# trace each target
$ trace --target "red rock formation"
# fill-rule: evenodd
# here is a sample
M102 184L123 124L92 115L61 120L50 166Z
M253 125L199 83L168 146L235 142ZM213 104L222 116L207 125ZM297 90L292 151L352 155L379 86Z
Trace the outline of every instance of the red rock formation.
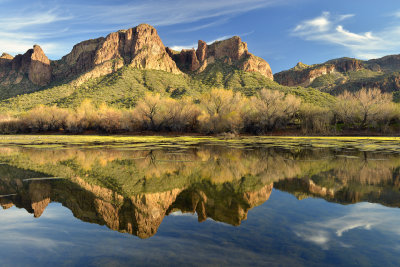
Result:
M274 75L274 80L283 85L288 86L301 86L305 87L310 85L315 79L323 75L328 74L335 72L341 72L343 73L351 71L357 71L364 68L364 63L360 60L348 58L338 59L329 61L323 64L321 64L310 66L303 64L300 62L293 68L289 70L280 72Z
M206 60L207 52L207 43L201 40L199 40L198 43L198 48L196 52L197 57L200 62L204 62L205 58Z
M108 74L125 65L129 65L135 68L142 69L150 69L161 70L177 74L181 73L176 64L168 54L155 28L146 24L142 24L137 27L112 33L105 38L101 38L85 41L74 46L73 50L60 61L55 63L55 73L56 79L59 79L85 73L77 83L81 83L89 79Z
M35 45L32 52L31 57L28 73L29 77L29 79L33 84L42 86L46 85L50 82L51 78L51 72L50 61L44 53L40 46L36 45Z
M174 53L169 49L169 54L183 70L202 72L208 65L213 63L217 60L222 60L225 64L234 65L239 69L251 72L258 72L270 79L273 79L273 75L269 64L264 60L249 53L246 43L241 41L241 37L235 36L229 39L215 42L208 46L204 41L200 40L198 42L198 47L196 51L192 50L183 50L179 53Z
M16 84L20 83L23 77L27 75L30 81L35 85L42 86L46 85L50 82L52 73L51 70L50 61L44 53L40 46L36 45L32 49L28 50L25 54L14 57L7 54L3 54L0 58L0 78L4 78L0 83L5 84Z

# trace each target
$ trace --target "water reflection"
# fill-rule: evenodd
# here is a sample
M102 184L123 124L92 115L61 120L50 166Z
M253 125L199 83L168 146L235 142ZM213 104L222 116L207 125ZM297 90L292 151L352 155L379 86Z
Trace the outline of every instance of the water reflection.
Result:
M195 213L200 223L208 218L235 226L246 220L249 210L266 202L274 188L291 193L299 199L316 197L343 204L365 201L392 207L400 207L400 156L392 154L324 149L313 150L307 149L286 150L281 148L267 148L241 149L218 146L203 146L190 149L168 149L133 151L127 150L71 149L0 148L0 204L5 210L14 206L24 209L38 219L51 202L57 202L71 210L74 216L82 221L105 225L113 230L130 233L141 238L148 238L155 235L165 216L178 212L183 213ZM48 179L48 177L61 177L65 179ZM309 231L304 228L301 233Z

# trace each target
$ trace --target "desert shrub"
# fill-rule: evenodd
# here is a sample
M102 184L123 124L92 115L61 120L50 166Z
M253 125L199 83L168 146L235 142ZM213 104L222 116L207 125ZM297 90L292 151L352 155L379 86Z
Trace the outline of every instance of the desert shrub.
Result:
M385 114L390 117L391 111L386 107L392 103L392 96L387 93L383 93L378 89L366 89L364 88L354 93L351 93L347 91L338 96L338 100L334 109L339 119L344 122L347 127L364 129L368 126L377 125L379 121L386 120L390 118L382 118Z
M24 114L21 118L21 125L22 125L31 131L35 132L52 131L57 131L61 129L65 129L67 124L67 119L69 115L69 111L66 109L59 108L56 106L51 106L51 107L40 105L35 108L31 110Z
M298 115L301 127L302 133L311 133L326 134L331 132L333 124L332 123L334 115L333 111L329 108L326 108L309 104L304 104L300 107Z
M245 98L240 94L229 90L219 89L214 89L202 95L200 101L200 105L202 109L202 113L199 117L199 122L201 131L208 133L235 132L239 132L243 127L242 109L245 103Z
M22 132L25 128L26 130L26 126L23 125L20 119L8 114L0 114L0 134L14 134Z
M246 117L246 129L250 131L265 132L284 128L287 124L292 123L301 103L300 99L292 95L285 95L284 93L273 90L263 89L255 96L251 97L250 102L251 108Z
M67 131L74 133L78 133L82 132L86 130L98 130L99 128L100 117L99 116L98 110L91 100L85 99L81 104L73 113L69 114L66 127Z
M98 126L97 126L100 131L108 133L115 133L121 130L121 124L122 112L113 108L109 107L105 104L103 104L99 107L98 114Z
M193 100L188 97L178 100L171 99L164 102L165 108L161 109L166 113L162 116L166 122L165 130L168 130L182 132L192 132L198 129L198 119L201 113L201 111L199 107L193 103Z
M135 109L140 123L143 129L157 131L161 129L163 125L161 124L165 123L165 119L163 118L166 100L162 98L159 94L152 94L148 93L141 101L139 101Z

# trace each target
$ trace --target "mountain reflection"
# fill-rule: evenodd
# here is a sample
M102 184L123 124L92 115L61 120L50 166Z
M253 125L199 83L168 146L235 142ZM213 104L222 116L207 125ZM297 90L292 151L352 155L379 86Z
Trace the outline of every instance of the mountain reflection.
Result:
M309 150L305 149L289 150L275 148L243 149L215 146L202 146L197 148L182 150L176 149L142 150L52 149L0 148L0 204L5 210L14 206L27 210L36 217L40 217L50 202L57 202L70 209L75 217L83 221L104 225L113 230L130 233L142 238L153 237L165 216L177 211L184 213L196 213L200 223L208 218L236 226L246 219L250 209L262 204L268 200L273 188L288 192L300 199L308 197L318 197L343 204L364 201L372 202L394 207L400 207L400 156L393 154L357 152L353 151L341 152L329 149ZM46 179L49 177L63 177L63 179Z

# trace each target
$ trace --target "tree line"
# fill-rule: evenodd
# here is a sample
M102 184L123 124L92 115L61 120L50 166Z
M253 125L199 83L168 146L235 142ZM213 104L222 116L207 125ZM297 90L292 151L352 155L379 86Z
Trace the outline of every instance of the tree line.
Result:
M0 134L55 132L59 131L74 134L92 131L103 133L146 132L144 131L164 132L215 134L222 133L241 133L258 134L273 133L279 131L300 131L304 134L337 134L343 131L363 131L368 130L385 133L397 131L400 119L400 109L398 104L392 102L392 95L384 93L377 89L363 89L354 93L346 92L338 96L336 102L329 106L321 106L303 102L298 97L275 90L262 89L255 96L247 97L231 90L215 89L203 94L198 98L184 97L177 99L149 93L136 103L135 107L131 109L117 109L105 104L96 105L89 100L84 100L81 105L74 109L40 105L33 109L17 115L4 114L0 115Z

